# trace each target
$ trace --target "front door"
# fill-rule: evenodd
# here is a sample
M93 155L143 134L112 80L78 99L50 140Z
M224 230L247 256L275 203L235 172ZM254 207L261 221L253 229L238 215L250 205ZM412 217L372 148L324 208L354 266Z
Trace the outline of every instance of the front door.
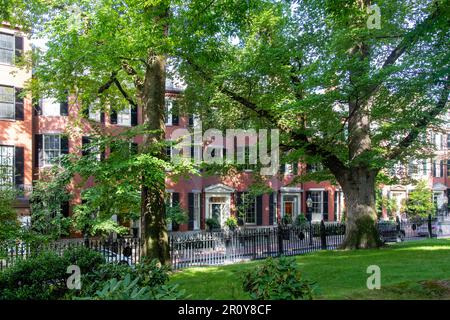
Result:
M208 200L209 204L208 209L207 218L213 218L217 219L222 227L224 226L225 222L229 216L229 204L230 200L228 196L211 196Z

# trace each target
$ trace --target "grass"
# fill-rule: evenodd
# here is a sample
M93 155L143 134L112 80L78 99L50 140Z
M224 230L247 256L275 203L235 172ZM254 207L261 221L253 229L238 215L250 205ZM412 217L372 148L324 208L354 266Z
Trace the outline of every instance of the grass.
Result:
M318 282L317 299L450 299L450 280L450 261L450 239L431 239L390 245L381 249L346 251L342 250L334 251L321 251L295 257L306 278ZM261 261L252 262L216 267L205 267L191 268L176 272L171 276L171 283L179 284L180 289L185 289L192 299L197 299L201 300L248 299L248 294L242 290L242 272L258 265ZM381 270L381 290L368 290L366 286L367 278L371 275L366 272L368 265L378 265Z

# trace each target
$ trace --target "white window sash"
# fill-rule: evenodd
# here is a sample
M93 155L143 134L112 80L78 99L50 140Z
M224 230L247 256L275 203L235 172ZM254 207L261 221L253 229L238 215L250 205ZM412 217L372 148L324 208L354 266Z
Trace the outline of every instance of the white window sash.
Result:
M131 108L127 108L117 112L117 123L118 125L127 126L131 126Z
M0 119L10 119L14 120L15 118L15 91L14 87L4 86L0 86L0 90L1 88L3 93L4 94L0 95ZM6 91L10 91L10 93L8 92Z
M44 166L51 166L55 164L54 159L60 158L61 154L61 135L57 134L45 134L42 136L43 142L43 162ZM46 142L46 137L49 137L47 136L51 136L53 137L57 136L58 138L58 149L52 148L47 149ZM56 153L58 155L49 160L48 153L48 152Z

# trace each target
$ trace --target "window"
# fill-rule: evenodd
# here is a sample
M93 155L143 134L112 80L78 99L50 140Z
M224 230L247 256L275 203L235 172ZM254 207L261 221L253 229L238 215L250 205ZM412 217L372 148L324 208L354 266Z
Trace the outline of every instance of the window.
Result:
M14 46L15 37L12 35L0 33L0 64L2 64L13 65L15 44Z
M44 98L46 99L42 99L41 105L42 111L42 115L47 116L60 116L60 108L61 110L60 103L56 99L52 98Z
M54 162L58 160L61 155L61 142L60 135L43 135L43 147L44 151L43 158L43 164L46 165L50 165L54 164Z
M168 99L165 99L165 124L168 125L172 125L172 100Z
M173 99L167 99L166 97L165 102L165 120L166 118L165 124L170 126L179 124L178 111L177 101Z
M323 204L322 191L310 191L310 195L312 200L312 213L315 214L319 214L323 213Z
M193 225L194 230L199 230L200 228L200 211L201 213L200 200L201 194L199 193L194 193L193 196L194 204L193 202L194 216L194 227Z
M14 186L14 176L15 178L14 169L14 146L8 146L0 145L0 189L5 186Z
M294 219L299 213L299 196L297 195L292 195L282 194L282 212L283 216L285 215L289 215Z
M433 163L433 177L442 177L443 175L443 163L442 159L441 161L434 160Z
M245 210L245 223L248 224L256 224L256 197L251 197L247 195L249 194L242 194L242 205L244 206Z
M307 171L308 173L312 173L323 170L322 164L308 164L307 167Z
M13 87L0 86L0 119L15 119L15 91Z
M420 173L420 168L417 162L415 161L410 161L408 164L408 171L410 175L419 175Z
M89 119L94 121L99 122L101 121L101 114L100 110L95 108L92 106L90 106L89 109Z
M129 108L125 108L127 109L120 110L117 114L117 124L124 126L131 126L131 109Z

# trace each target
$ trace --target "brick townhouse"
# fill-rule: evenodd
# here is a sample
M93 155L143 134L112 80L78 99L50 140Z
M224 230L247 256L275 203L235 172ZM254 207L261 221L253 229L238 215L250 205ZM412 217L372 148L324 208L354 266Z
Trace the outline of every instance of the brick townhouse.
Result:
M7 173L7 178L19 188L25 190L16 203L20 215L26 220L29 215L28 191L32 188L32 181L38 179L40 170L51 165L56 158L63 154L81 152L80 147L84 144L89 143L93 130L115 133L142 123L142 110L132 108L116 112L107 113L90 111L83 115L78 131L65 135L67 129L76 119L80 119L80 107L72 97L63 102L48 98L32 103L31 97L21 97L20 92L26 80L31 77L31 73L18 69L14 64L15 57L30 49L30 41L17 30L11 29L4 23L0 29L0 160L1 170ZM300 214L306 214L314 221L336 221L340 219L344 205L343 194L340 188L327 182L306 182L290 186L292 179L308 170L315 170L315 166L307 166L303 164L283 164L278 174L269 178L267 184L273 192L252 199L248 207L246 222L249 226L267 226L275 224L278 219L287 214L295 217ZM172 181L169 174L166 183L166 190L171 205L178 203L188 212L189 222L179 226L169 226L169 229L183 231L205 229L205 220L216 215L222 224L230 214L236 214L236 205L243 200L242 194L246 192L252 181L252 170L245 170L237 175L224 177L203 175L182 179L177 182ZM174 130L184 128L192 130L197 118L172 112L173 106L183 91L168 80L166 91L166 138L170 139ZM63 209L64 215L70 215L74 206L81 203L80 190L73 189L71 202ZM442 178L436 178L444 193L448 195L448 185L447 171L439 167ZM395 189L384 191L391 196L395 196ZM313 204L307 209L307 199ZM448 139L448 135L443 135L441 139ZM136 138L135 143L140 144L140 139Z

